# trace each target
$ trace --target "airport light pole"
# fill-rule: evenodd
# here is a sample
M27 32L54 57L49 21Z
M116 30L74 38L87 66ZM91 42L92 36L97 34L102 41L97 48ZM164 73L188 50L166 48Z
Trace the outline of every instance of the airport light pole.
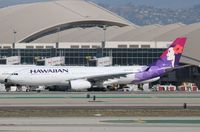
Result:
M60 27L57 27L57 43L59 43L60 39L59 41L60 37Z
M17 31L14 29L13 32L13 43L12 48L14 49L15 48L16 38Z
M16 36L17 32L14 28L13 33L13 43L16 43Z
M56 47L55 51L56 51L55 53L57 57L57 49L59 48L60 35L60 27L55 28L57 29L57 38Z
M105 24L103 27L104 33L104 42L106 42L106 32L107 28Z
M103 38L104 36L102 43L102 47L101 45L102 49L102 58L103 56L103 52L105 47L106 41L106 32L107 28L105 24L103 27L103 32L104 30L103 34L104 32Z

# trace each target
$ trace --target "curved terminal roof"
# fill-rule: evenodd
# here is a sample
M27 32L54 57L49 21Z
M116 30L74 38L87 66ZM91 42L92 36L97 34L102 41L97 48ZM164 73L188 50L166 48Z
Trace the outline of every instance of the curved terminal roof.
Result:
M176 38L182 36L186 36L200 28L200 24L197 23L189 25L185 25L180 23L176 23L174 24L170 24L165 26L157 25L149 25L141 27L128 26L122 27L114 26L110 26L106 28L105 37L106 35L106 41L172 41ZM54 33L40 38L32 42L34 43L38 43L42 42L47 43L53 43L58 41L61 42L99 42L103 40L104 38L104 32L102 28L98 27L92 27L88 28L75 28L62 31L58 33ZM59 39L58 37L59 34Z
M135 29L135 27L131 26L120 27L116 26L109 26L111 27L107 27L105 33L103 29L99 27L81 28L75 28L59 32L59 34L57 33L52 34L48 35L45 36L38 39L32 42L35 43L39 43L41 42L46 43L53 42L58 42L58 38L59 40L59 42L100 42L104 40L104 33L107 41L111 41L112 39L112 38L129 31Z
M56 30L65 30L70 28L79 27L87 27L99 25L117 26L121 27L126 26L136 26L128 21L105 9L93 3L82 0L59 0L61 1L42 2L30 4L26 4L14 6L9 7L0 9L0 42L7 43L12 43L15 35L16 42L30 42L41 37L53 33L58 31Z
M159 28L154 29L146 32L142 35L138 36L135 40L150 41L157 41L157 37L158 38L162 35L168 32L184 27L185 25L181 23L174 23L176 24L171 24L164 26L163 26Z
M195 65L199 65L200 67L200 57L199 52L200 46L199 41L200 43L200 23L196 24L189 25L195 30L190 31L188 28L187 33L185 36L188 38L187 41L183 55L182 59L181 57L181 62ZM197 28L194 29L193 26Z
M162 41L172 41L176 38L180 36L187 36L193 32L200 29L200 23L193 23L195 24L185 25L187 26L182 26L178 28L174 29L162 34L154 39L157 39L155 40Z
M149 25L147 26L139 27L129 26L121 27L113 26L107 27L105 32L106 40L107 41L134 41L139 36L146 33L146 32L162 27L161 25ZM59 32L59 41L62 42L99 42L103 40L104 40L104 32L102 28L96 27L93 27L89 28L85 28L87 29L80 28L76 28ZM58 33L54 33L56 34L51 34L38 39L32 42L35 42L33 43L46 42L44 43L53 42L57 42L58 40Z
M160 25L156 24L154 25L149 25L133 29L129 31L122 34L120 34L114 38L111 39L114 41L143 41L140 39L138 39L138 37L141 38L139 37L144 35L143 34L150 32L153 30L157 29L158 28L163 27Z

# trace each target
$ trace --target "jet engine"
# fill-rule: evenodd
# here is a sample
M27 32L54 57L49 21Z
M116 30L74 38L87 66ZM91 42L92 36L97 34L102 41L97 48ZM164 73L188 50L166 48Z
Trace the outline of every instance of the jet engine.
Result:
M70 85L72 90L83 90L88 89L92 87L92 85L89 81L85 80L72 80L71 82L70 80Z

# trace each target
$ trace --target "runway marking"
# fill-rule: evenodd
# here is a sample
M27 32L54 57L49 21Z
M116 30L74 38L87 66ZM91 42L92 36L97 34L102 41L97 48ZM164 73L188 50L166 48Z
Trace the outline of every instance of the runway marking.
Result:
M96 95L96 98L156 98L154 99L161 98L200 98L200 96L119 96L121 95L117 96L100 96ZM78 98L77 99L87 98L84 96L72 96L69 98L76 98L74 99Z
M106 121L101 121L99 122L110 123L119 123L122 124L120 123L125 124L140 123L147 123L143 120L104 120Z
M52 96L28 96L14 97L2 97L1 95L0 99L41 99L46 98L44 99L49 99L54 98L52 99L57 98L68 98L66 97Z
M128 124L134 123L132 124L136 123L140 123L155 124L200 124L200 120L144 120L138 119L140 120L107 120L101 121L99 122L110 123L117 123L121 124L119 123L125 124L123 123Z
M39 96L37 97L33 96L35 97L29 96L25 96L27 97L0 97L0 99L14 99L12 98L17 99L27 99L31 98L35 99L40 98L38 99L43 98L47 98L45 99L52 98L65 98L80 99L90 99L92 98L80 97L60 97L46 96ZM127 96L119 97L121 96L112 97L96 96L97 100L99 98L106 98L104 99L108 98L112 99L113 98L120 98L118 99L123 98L128 98L126 99L131 98L156 98L154 99L163 98L200 98L200 97L185 97L187 96L183 97L133 97Z
M96 95L96 98L152 98L149 96L100 96ZM79 96L73 96L70 98L85 98L87 97ZM91 96L91 98L92 98L92 97Z
M155 99L161 98L165 99L166 97L166 99L173 98L171 99L175 98L173 99L178 98L200 98L200 96L128 96L130 95L126 96L111 96L113 95L109 96L110 95L106 96L102 96L96 95L96 99L132 99L130 98L135 99L133 98L138 99L143 99L141 98L148 99L148 98ZM92 97L90 98L85 97L87 96L47 96L41 95L43 96L38 95L36 96L0 96L0 99L43 99L41 98L50 99L52 98L53 99L57 98L60 99L68 98L75 99L92 99Z

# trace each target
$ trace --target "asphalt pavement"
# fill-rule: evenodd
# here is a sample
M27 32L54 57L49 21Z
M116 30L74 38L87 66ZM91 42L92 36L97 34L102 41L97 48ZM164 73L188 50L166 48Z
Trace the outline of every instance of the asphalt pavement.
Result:
M124 131L128 132L137 131L160 132L160 131L165 132L173 131L180 132L186 132L190 131L195 132L199 132L200 130L200 118L194 117L186 117L188 118L182 117L177 118L171 117L164 118L162 117L150 117L152 118L146 117L99 117L77 118L73 117L75 118L0 118L0 131L18 132L19 131L34 132L32 131L47 132L53 132L57 131L59 132L74 131L89 132L87 131L103 132L101 131L108 132L119 132Z

